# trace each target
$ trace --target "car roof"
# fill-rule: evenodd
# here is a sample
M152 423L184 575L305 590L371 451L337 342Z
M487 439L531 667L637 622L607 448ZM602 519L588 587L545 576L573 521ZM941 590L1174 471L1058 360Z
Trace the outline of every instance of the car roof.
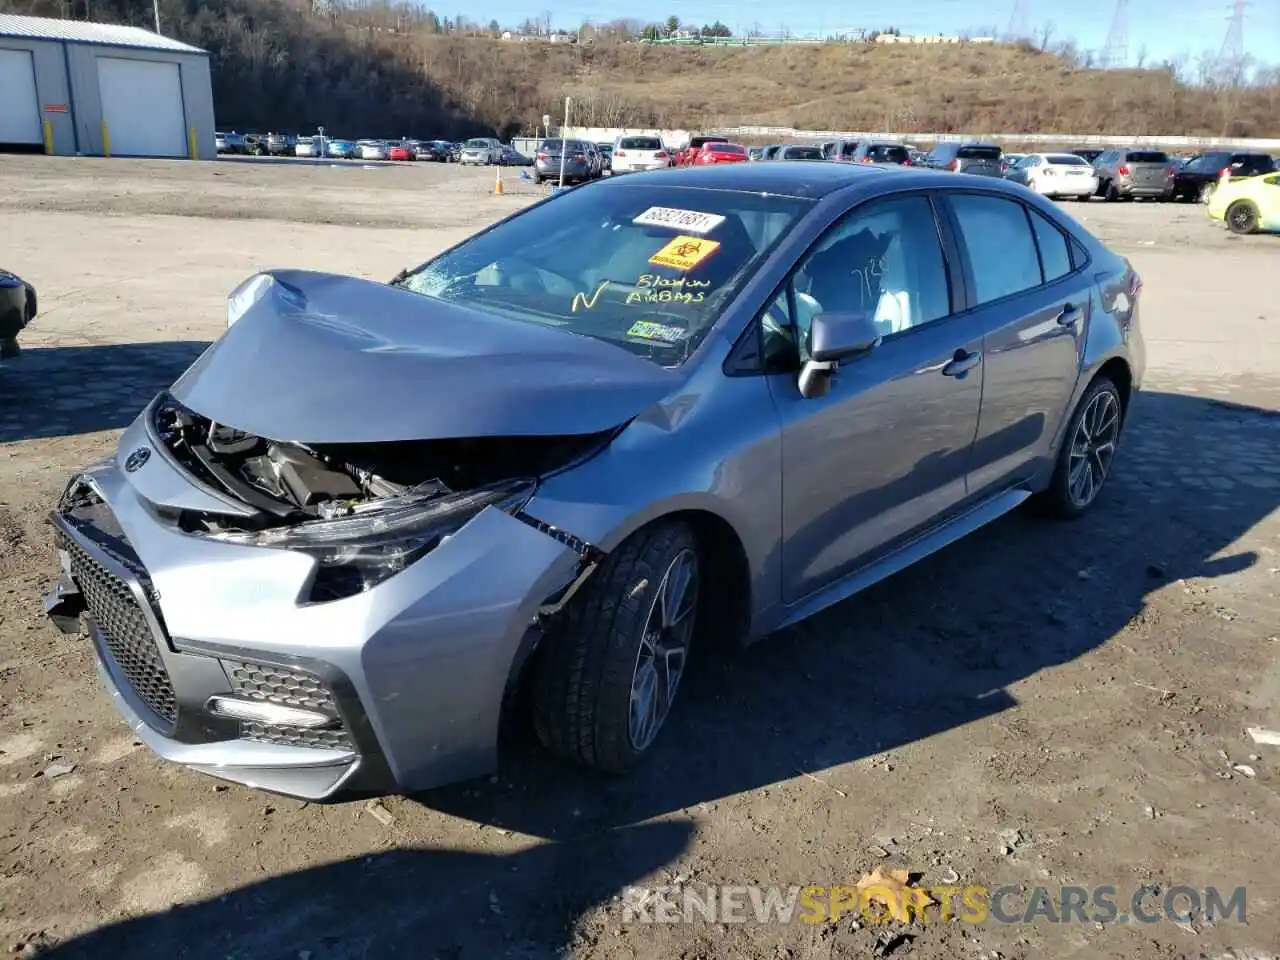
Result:
M813 199L817 199L855 183L896 176L898 172L886 168L868 165L838 164L823 160L801 161L782 164L746 164L712 165L701 168L667 168L644 173L642 183L658 187L668 186L691 187L761 193L768 193ZM939 175L941 183L954 183L955 177ZM921 175L921 171L910 171L906 176Z

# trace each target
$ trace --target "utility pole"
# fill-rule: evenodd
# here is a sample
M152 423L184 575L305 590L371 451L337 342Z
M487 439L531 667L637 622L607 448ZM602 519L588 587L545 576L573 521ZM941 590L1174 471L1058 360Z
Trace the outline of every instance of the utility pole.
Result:
M1235 68L1243 65L1244 57L1244 43L1243 34L1244 14L1245 8L1250 4L1245 0L1235 0L1228 22L1228 29L1218 56L1218 68L1227 67Z
M1007 32L1008 39L1015 40L1025 40L1031 35L1030 20L1030 0L1015 0Z
M153 0L153 8L155 24L155 31L158 35L162 33L161 26L159 4L159 0Z
M1102 66L1106 68L1122 68L1128 66L1128 0L1117 0L1115 9L1102 56Z

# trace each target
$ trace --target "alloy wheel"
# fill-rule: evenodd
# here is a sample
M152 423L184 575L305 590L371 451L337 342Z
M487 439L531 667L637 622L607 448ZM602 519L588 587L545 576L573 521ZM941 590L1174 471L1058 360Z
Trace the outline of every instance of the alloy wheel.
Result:
M1110 390L1103 390L1094 396L1079 419L1072 441L1069 458L1067 490L1074 506L1081 509L1090 505L1097 496L1107 478L1113 459L1119 434L1121 418L1118 397Z
M633 672L628 730L631 747L639 753L651 745L668 714L686 665L696 617L699 584L697 557L692 549L684 549L673 558L662 577L647 616Z

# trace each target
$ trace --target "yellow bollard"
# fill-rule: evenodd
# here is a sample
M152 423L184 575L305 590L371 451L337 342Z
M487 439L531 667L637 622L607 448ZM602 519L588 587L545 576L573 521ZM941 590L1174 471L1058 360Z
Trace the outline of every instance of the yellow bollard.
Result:
M496 180L494 194L500 196L504 194L504 187L502 177L502 169L501 165L496 165Z
M195 126L190 126L188 132L189 158L192 160L198 160L197 133Z
M46 155L52 155L53 151L53 138L52 125L50 120L46 119L43 122L43 128L44 150Z
M101 129L103 149L103 156L107 158L111 158L111 146L109 128L107 123L104 119L101 124Z

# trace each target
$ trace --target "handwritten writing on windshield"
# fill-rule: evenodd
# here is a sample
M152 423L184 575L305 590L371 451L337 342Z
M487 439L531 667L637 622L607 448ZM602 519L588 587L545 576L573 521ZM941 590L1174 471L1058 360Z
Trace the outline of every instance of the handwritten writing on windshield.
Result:
M648 304L669 303L694 304L704 302L711 280L692 280L685 278L668 278L653 274L641 274L636 281L636 289L628 294L625 303L630 304Z
M577 312L580 306L585 310L592 309L595 305L602 293L608 285L610 281L606 280L601 282L589 296L580 292L575 293L571 302L571 312Z

